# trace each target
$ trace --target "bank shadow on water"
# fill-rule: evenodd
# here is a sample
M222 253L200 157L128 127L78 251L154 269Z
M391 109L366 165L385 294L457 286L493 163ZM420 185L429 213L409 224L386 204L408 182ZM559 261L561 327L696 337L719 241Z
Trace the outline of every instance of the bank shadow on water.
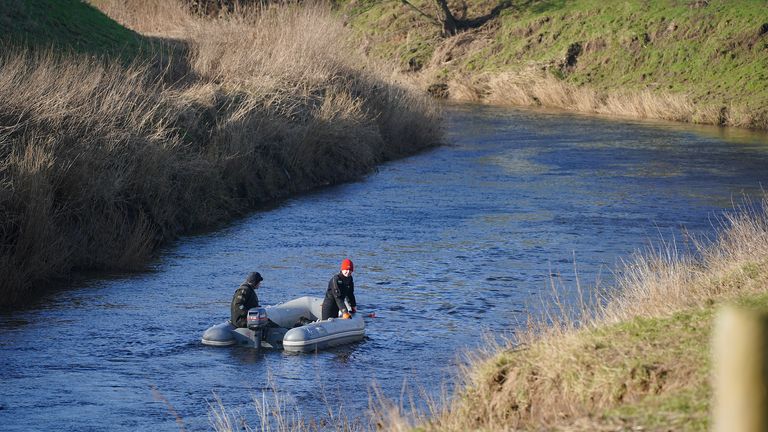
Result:
M215 232L185 237L166 248L147 272L87 281L83 286L50 295L34 307L0 315L0 407L0 422L6 430L44 429L179 430L170 403L189 431L209 429L207 408L216 393L224 405L239 411L253 426L257 420L251 400L269 387L270 378L308 418L324 416L328 399L354 417L365 415L372 381L379 385L384 396L398 400L405 380L410 388L434 390L456 373L461 351L483 347L483 334L509 335L551 297L551 274L561 279L560 298L575 302L574 256L581 285L588 288L599 279L607 287L618 260L657 238L681 238L682 228L692 235L713 235L713 219L743 196L758 196L767 179L768 149L761 135L740 135L735 141L691 127L604 120L599 118L473 106L447 106L446 117L449 145L379 167L379 172L360 181L314 191L235 221ZM362 312L378 316L366 323L367 340L347 347L305 355L201 346L200 336L207 327L227 319L231 295L249 271L259 271L266 277L259 295L264 304L274 304L305 295L322 296L328 280L346 256L355 262L356 293Z

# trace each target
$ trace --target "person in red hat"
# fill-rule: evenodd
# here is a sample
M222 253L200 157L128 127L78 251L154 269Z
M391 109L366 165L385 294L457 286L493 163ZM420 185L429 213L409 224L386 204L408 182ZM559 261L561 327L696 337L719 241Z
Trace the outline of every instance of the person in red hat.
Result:
M351 318L351 314L356 313L356 302L354 294L354 284L352 274L354 267L352 261L348 259L344 259L341 264L340 272L332 277L328 284L328 286L322 306L322 320L326 320L329 318L337 318L341 311L343 320ZM349 301L350 310L348 310L345 300Z

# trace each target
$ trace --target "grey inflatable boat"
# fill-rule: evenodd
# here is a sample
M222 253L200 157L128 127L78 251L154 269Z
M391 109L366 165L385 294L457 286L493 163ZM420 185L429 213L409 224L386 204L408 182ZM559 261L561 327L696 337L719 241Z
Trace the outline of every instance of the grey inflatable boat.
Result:
M308 352L327 348L362 340L365 334L365 323L360 313L355 314L351 319L330 318L324 321L320 320L323 299L311 297L302 297L277 305L251 309L248 313L248 328L236 328L229 321L209 327L202 335L202 344L216 346L244 345L259 348L275 348L295 352Z

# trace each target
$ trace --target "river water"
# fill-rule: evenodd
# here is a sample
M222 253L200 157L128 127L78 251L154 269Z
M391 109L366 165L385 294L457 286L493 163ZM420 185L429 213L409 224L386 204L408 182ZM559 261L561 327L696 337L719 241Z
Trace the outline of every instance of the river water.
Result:
M582 286L611 285L611 271L620 259L660 237L681 239L681 228L698 235L713 234L716 216L746 195L757 196L768 180L768 138L763 134L674 124L634 122L466 105L446 108L447 146L381 166L378 172L359 181L300 196L238 221L217 232L183 238L165 249L147 273L99 277L50 295L30 310L0 314L0 430L208 430L208 406L217 399L258 427L253 401L277 386L288 403L309 419L342 406L345 416L364 417L372 382L387 396L399 400L403 392L437 394L441 384L454 375L462 353L482 347L484 334L509 335L553 292L547 287L553 273L562 279L563 299L573 298L575 266ZM201 331L228 318L230 296L249 271L260 271L265 277L259 298L267 305L303 295L320 295L345 256L355 261L356 292L361 311L378 316L367 320L367 339L360 343L315 354L293 355L268 350L260 355L247 348L215 348L200 345Z

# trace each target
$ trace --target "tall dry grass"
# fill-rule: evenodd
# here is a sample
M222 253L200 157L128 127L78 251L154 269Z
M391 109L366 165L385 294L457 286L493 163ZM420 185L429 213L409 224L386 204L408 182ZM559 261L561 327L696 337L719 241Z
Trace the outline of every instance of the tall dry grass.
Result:
M124 22L150 26L154 36L185 45L184 79L171 80L152 63L124 67L105 59L5 50L0 58L0 278L0 304L18 304L35 291L76 269L130 269L140 267L158 244L193 227L209 226L258 204L302 190L352 179L365 173L382 160L406 155L436 144L441 139L437 106L358 53L342 24L322 5L276 7L213 19L192 16L174 2L148 0L125 3L107 0L95 4Z
M210 222L220 216L209 209L223 207L216 185L221 183L207 161L196 159L171 127L176 115L167 92L147 78L145 66L126 68L87 58L63 59L51 54L5 54L0 58L0 174L2 189L0 205L1 220L0 274L2 303L13 303L24 298L27 291L51 277L60 276L75 268L132 267L146 258L159 237L177 232L180 225ZM195 195L203 202L202 212L193 204Z
M483 102L500 105L539 107L547 107L579 112L631 118L651 119L752 128L764 128L768 122L745 107L737 105L727 107L701 104L696 103L686 95L653 90L626 90L602 91L586 86L575 86L559 79L549 73L538 68L530 68L515 72L503 72L490 75L486 74L464 79L455 79L449 82L449 94L452 99L460 101Z
M227 407L215 393L213 401L209 403L208 416L210 424L215 432L227 432L259 430L265 432L314 432L325 431L348 432L360 432L372 430L374 425L364 418L352 418L345 412L344 407L334 403L332 398L328 397L322 385L319 386L319 394L325 406L325 413L309 418L301 412L294 399L280 389L273 376L269 374L267 378L267 389L258 394L252 394L252 404L245 408L245 412Z
M761 284L743 284L744 280L763 273L768 265L768 198L763 198L762 202L756 205L746 204L739 207L737 211L724 215L720 222L719 234L715 242L695 241L691 252L682 254L674 244L651 249L629 261L623 267L618 280L618 289L590 323L596 325L625 321L636 317L663 316L687 307L704 305L728 297L764 291L767 287Z

